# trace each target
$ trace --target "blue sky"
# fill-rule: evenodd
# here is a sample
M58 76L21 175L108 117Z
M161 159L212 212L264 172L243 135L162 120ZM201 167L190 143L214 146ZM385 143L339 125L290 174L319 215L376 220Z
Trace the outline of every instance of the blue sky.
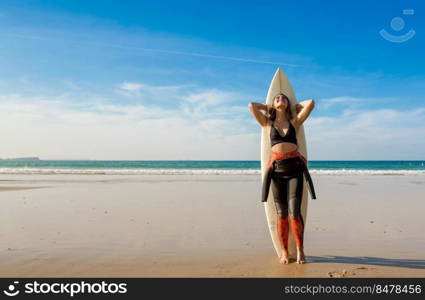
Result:
M46 159L241 159L258 160L260 155L260 128L247 109L248 101L264 102L268 86L277 66L282 67L292 84L299 101L312 98L316 100L315 109L305 124L310 159L425 159L425 106L424 14L425 4L421 1L357 1L353 2L333 1L64 1L0 1L0 134L3 140L0 157L37 156ZM402 36L414 29L414 36L401 43L387 40L379 32L383 29L394 37Z

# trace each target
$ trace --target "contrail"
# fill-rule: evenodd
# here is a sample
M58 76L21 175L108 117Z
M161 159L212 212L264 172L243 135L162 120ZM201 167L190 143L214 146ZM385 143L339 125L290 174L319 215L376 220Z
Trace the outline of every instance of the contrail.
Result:
M283 65L295 67L299 65L279 62L260 60L245 58L226 56L208 54L192 52L180 51L161 49L128 46L111 44L107 43L80 42L75 41L70 41L78 44L88 44L116 48L133 50L154 52L181 55L212 58L244 62L262 64ZM51 39L42 37L25 35L17 34L5 34L8 36L24 39L57 41L57 39ZM67 41L66 39L62 41Z

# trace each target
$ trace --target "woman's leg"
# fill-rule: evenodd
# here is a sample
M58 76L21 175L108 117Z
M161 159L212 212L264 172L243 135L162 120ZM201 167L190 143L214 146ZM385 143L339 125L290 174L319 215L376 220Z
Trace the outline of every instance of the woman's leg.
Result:
M271 187L277 211L277 228L280 244L282 248L282 252L280 260L281 263L285 264L289 263L288 254L288 245L289 223L288 217L287 188L287 180L273 176L272 179Z
M301 206L303 187L303 174L301 173L300 175L294 178L289 179L288 186L288 195L289 217L290 221L293 235L296 243L297 249L297 263L305 263L305 258L303 250L304 223L301 213Z

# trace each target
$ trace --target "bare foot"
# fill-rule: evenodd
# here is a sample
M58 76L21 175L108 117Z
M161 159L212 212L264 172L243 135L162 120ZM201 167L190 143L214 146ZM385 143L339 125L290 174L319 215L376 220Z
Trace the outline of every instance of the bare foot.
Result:
M297 248L297 264L304 264L306 261L305 256L303 250L304 249L301 249Z
M289 263L288 252L284 249L282 249L281 256L279 262L279 263L283 264L287 264Z

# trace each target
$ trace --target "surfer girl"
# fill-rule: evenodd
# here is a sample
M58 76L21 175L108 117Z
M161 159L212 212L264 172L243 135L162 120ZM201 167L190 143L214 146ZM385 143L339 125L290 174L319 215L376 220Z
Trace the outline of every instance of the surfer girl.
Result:
M297 137L297 133L300 127L310 114L314 107L315 103L312 99L303 101L297 104L293 113L289 99L285 94L280 93L275 96L271 106L262 103L250 102L248 108L260 125L269 129L271 149L271 154L267 164L267 171L264 177L262 189L262 202L267 201L270 184L277 212L277 230L282 251L279 262L283 264L289 264L288 243L289 226L290 227L296 244L297 254L297 263L302 264L306 262L303 245L304 227L304 221L301 212L301 206L303 187L303 176L305 176L309 186L312 198L316 199L314 189L310 175L307 168L307 161L304 157L298 150Z

